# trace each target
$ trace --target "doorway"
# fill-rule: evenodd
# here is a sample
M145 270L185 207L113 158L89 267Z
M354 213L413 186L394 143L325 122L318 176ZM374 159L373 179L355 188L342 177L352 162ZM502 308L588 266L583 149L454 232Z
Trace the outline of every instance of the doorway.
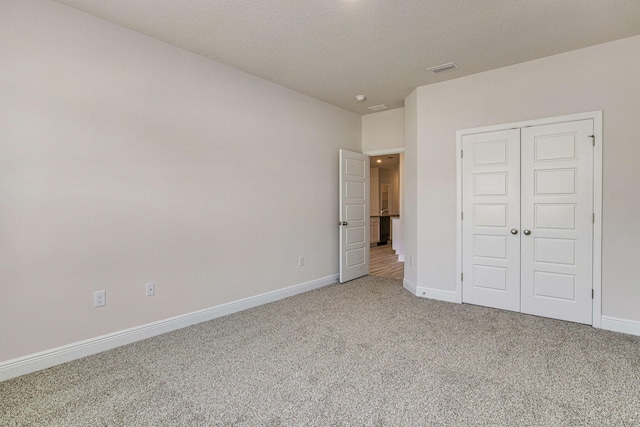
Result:
M404 153L374 153L378 156L370 159L370 155L339 149L340 213L338 224L340 232L339 240L340 264L339 282L343 283L368 274L397 279L404 279L403 209ZM389 230L380 231L380 223L391 223ZM376 167L370 168L372 160ZM373 262L373 270L369 268Z
M402 152L370 156L370 253L370 275L399 279L404 279L404 258L402 240L402 220L401 216L403 184L402 174L404 161Z

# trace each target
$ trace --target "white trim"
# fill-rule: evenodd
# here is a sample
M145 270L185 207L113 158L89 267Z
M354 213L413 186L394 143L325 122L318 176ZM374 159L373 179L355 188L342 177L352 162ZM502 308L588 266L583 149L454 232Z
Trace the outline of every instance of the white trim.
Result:
M404 147L400 148L388 149L379 150L365 151L362 153L371 156L377 156L391 154L397 154L406 152Z
M403 254L398 254L398 261L401 262L405 262L405 255Z
M403 279L403 287L412 294L415 295L416 295L416 290L417 288L415 284L406 279Z
M335 274L326 277L281 289L234 301L209 308L131 328L25 356L0 363L0 381L2 381L91 355L172 331L265 304L329 285L337 282L339 276Z
M462 214L463 204L462 173L462 136L464 135L464 131L456 131L456 197L456 275L455 280L456 286L455 291L459 300L462 301L462 281L463 259L462 255L463 245L462 246L463 232Z
M640 322L625 319L621 319L607 316L601 316L601 328L606 330L624 333L633 335L640 336Z
M462 221L461 217L462 207L462 160L460 156L460 152L462 145L462 136L518 128L530 126L546 125L581 120L593 120L595 141L593 180L595 222L593 229L593 287L594 295L592 313L592 327L601 328L604 316L601 316L602 294L601 272L602 268L602 203L603 197L602 192L603 110L594 111L561 116L473 128L456 131L456 186L457 192L456 199L457 203L456 214L457 261L456 266L456 292L462 302Z
M602 301L602 221L603 185L602 181L603 173L602 169L603 163L603 111L597 111L593 113L594 135L595 144L594 151L594 166L593 170L594 182L593 192L594 198L593 202L594 206L595 220L593 226L593 288L594 292L593 307L593 320L592 327L601 328L602 315L601 311Z
M436 289L424 287L417 287L416 292L416 296L426 298L442 301L454 303L461 303L460 294L455 291L447 291Z
M587 112L554 117L550 117L502 124L492 125L459 130L455 133L461 136L482 133L519 128L530 126L548 125L552 124L591 119L595 120L599 117L602 118L602 110L595 111Z

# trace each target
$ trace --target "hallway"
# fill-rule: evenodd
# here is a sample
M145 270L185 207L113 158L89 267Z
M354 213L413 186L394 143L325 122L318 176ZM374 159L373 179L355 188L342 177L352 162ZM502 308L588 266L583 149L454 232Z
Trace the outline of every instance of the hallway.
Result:
M370 275L389 278L400 279L404 279L404 263L397 260L397 256L393 250L391 244L379 246L370 248Z

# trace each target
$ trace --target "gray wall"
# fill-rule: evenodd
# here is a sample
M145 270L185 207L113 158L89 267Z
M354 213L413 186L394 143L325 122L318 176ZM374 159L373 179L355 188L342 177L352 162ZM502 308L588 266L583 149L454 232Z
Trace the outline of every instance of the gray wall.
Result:
M298 93L48 0L1 0L0 7L0 361L21 356L324 277L338 274L338 149L361 150L361 117ZM93 291L107 289L107 307L92 308ZM156 282L156 296L145 297L145 282ZM305 267L297 267L300 254L305 256Z

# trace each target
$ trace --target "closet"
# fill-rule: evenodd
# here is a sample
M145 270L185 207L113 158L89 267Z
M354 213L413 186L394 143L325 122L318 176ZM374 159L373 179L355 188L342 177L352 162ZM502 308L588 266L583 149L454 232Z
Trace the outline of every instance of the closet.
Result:
M586 119L495 131L463 134L461 138L461 266L462 302L589 324L593 323L594 227L594 119Z

